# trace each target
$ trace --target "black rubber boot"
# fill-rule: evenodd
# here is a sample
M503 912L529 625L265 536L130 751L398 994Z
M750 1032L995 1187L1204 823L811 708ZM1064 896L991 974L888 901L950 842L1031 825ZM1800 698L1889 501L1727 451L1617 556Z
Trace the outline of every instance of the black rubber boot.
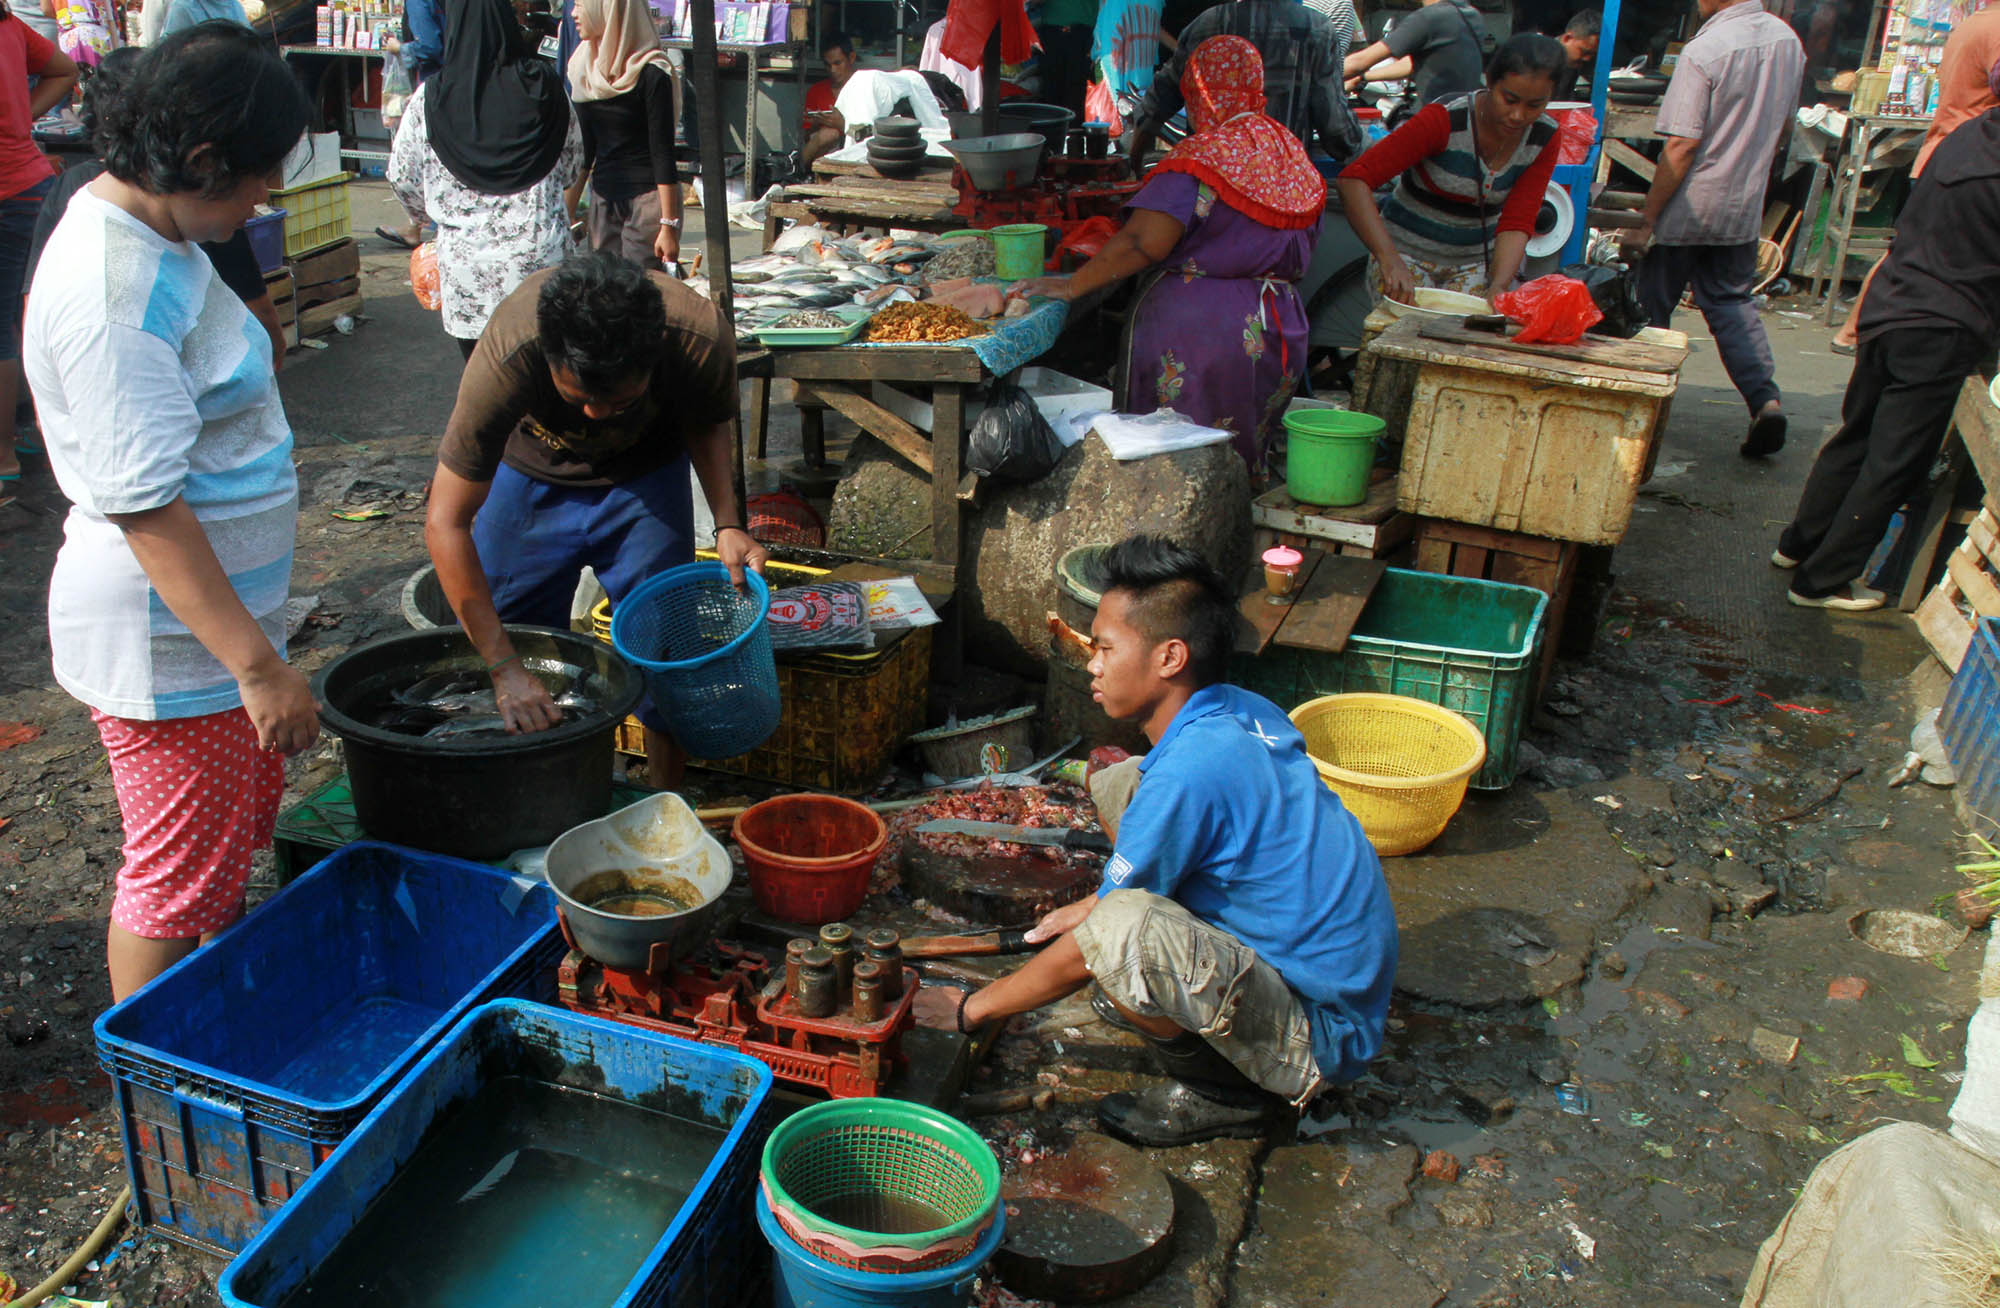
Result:
M1139 1028L1128 1021L1099 984L1093 981L1090 990L1089 1002L1095 1014L1105 1023L1119 1030L1134 1034L1144 1034Z
M1252 1138L1262 1135L1276 1119L1280 1101L1248 1078L1198 1034L1185 1033L1166 1040L1147 1035L1148 1048L1170 1081L1139 1092L1108 1095L1098 1106L1099 1121L1110 1133L1137 1144L1153 1147L1173 1147L1221 1137Z

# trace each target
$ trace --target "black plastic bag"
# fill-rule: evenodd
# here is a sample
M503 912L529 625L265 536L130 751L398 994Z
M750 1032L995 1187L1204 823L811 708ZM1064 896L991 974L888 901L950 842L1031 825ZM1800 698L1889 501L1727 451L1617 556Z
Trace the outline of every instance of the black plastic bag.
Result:
M1638 291L1636 271L1621 263L1605 265L1574 264L1562 269L1563 274L1584 282L1604 319L1591 329L1595 333L1629 339L1651 324Z
M968 441L966 468L981 478L1008 484L1022 484L1038 480L1055 468L1066 449L1024 388L1002 381L992 386L988 403L974 425Z

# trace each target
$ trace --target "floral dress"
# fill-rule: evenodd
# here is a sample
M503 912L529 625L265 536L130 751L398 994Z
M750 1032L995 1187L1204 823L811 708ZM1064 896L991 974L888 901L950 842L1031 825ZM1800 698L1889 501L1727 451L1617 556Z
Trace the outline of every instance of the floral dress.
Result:
M122 44L109 0L60 0L55 17L60 29L58 44L61 51L80 66L97 67L104 56Z
M565 145L549 175L525 190L509 196L488 195L464 185L445 166L430 145L424 105L426 86L412 92L392 145L387 177L395 194L415 222L434 221L438 227L436 247L441 313L446 333L463 341L479 338L494 307L529 275L559 263L575 249L562 193L580 178L584 153L580 127L572 108Z
M1184 224L1183 238L1141 288L1130 316L1119 410L1143 415L1167 407L1198 423L1232 432L1232 443L1255 473L1264 470L1271 443L1306 365L1308 321L1295 285L1311 258L1318 227L1283 231L1253 220L1219 200L1212 188L1185 174L1161 174L1148 181L1126 207L1163 212Z

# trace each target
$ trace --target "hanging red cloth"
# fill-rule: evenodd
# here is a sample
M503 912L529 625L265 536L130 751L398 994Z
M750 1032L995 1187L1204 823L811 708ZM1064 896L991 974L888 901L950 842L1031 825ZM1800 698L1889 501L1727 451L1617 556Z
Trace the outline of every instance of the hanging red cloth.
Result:
M945 57L969 68L980 68L984 61L987 39L997 23L1001 36L1001 61L1007 64L1019 64L1029 59L1038 42L1026 14L1024 0L949 0L940 50Z
M1262 111L1265 103L1262 59L1254 44L1238 36L1213 36L1202 42L1188 61L1181 85L1193 131L1153 171L1187 173L1212 187L1227 204L1259 222L1283 230L1304 229L1318 224L1326 202L1326 183L1296 136Z

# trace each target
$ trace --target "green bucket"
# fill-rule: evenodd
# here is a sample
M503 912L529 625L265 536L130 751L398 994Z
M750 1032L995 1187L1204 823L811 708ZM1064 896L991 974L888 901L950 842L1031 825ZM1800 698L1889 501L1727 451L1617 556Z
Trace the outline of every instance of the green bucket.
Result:
M1337 409L1306 408L1287 411L1282 418L1288 434L1286 466L1288 495L1300 503L1324 506L1347 506L1362 503L1367 497L1370 473L1375 461L1377 443L1385 430L1384 420L1374 415Z
M1040 276L1044 269L1044 253L1047 228L1043 224L1023 223L998 226L987 230L994 245L996 275L1003 280L1016 280Z

